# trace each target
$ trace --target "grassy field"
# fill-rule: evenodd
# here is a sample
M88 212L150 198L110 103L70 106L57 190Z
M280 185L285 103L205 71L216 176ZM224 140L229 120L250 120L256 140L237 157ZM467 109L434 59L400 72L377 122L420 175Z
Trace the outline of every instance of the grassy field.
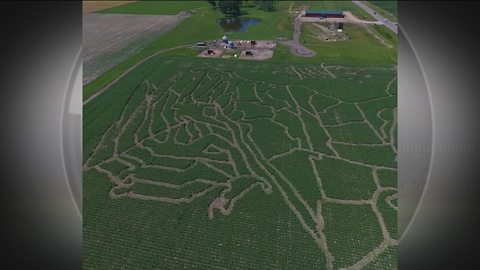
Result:
M128 14L161 15L174 15L182 11L193 10L200 8L206 8L210 7L207 1L187 1L183 0L179 1L165 1L138 1L125 5L118 6L102 10L98 13L107 13Z
M148 60L112 86L109 90L84 106L84 269L179 268L216 269L258 268L273 269L288 266L294 269L317 268L324 269L353 266L371 251L378 248L381 256L370 258L371 264L386 269L394 269L396 246L382 235L381 226L386 227L392 240L396 238L396 210L390 207L389 200L396 192L396 184L392 182L396 172L395 154L396 144L390 145L391 133L383 137L381 131L395 125L393 117L386 112L397 107L387 101L396 100L396 94L389 91L396 70L388 66L366 67L346 65L296 64L208 59L185 56L159 55ZM374 173L376 166L384 166L375 181ZM367 104L377 104L370 112L364 109ZM388 249L380 248L382 242L387 243Z
M396 22L398 21L397 16L397 10L398 6L397 1L363 1L364 4L371 8L379 14L383 16L385 18L392 22Z
M398 2L396 1L366 1L386 11L392 15L396 17L398 16Z
M384 65L389 64L394 65L397 61L397 51L396 47L392 48L387 48L379 42L361 26L353 25L345 25L344 32L348 35L349 40L336 42L330 41L328 42L320 40L316 37L316 33L321 30L311 24L304 24L302 27L302 34L300 40L303 45L315 51L317 56L310 58L300 58L292 55L286 47L281 47L274 55L274 60L281 60L287 62L304 62L315 63L320 61L333 64L337 64L370 65ZM394 40L396 37L392 37Z
M386 41L390 44L394 46L393 48L395 51L398 45L398 36L385 26L383 25L373 25L372 28Z
M162 2L141 1L136 3L123 5L115 8L101 11L105 13L118 12L137 14L147 14L141 12L149 12L149 14L166 14L170 10L183 10L188 7L194 11L193 15L185 20L173 30L155 40L145 48L108 71L90 83L84 86L84 99L88 98L98 89L107 84L130 67L146 57L162 50L181 45L189 45L201 40L218 39L223 35L223 31L216 21L223 17L220 11L211 9L205 1L197 1L195 5L189 6L183 3L189 1L183 1L178 5L168 5ZM304 34L306 45L316 51L317 56L313 58L303 58L292 55L287 47L279 45L271 61L278 62L303 63L315 63L319 61L336 64L381 65L396 63L396 49L383 48L374 38L364 31L353 28L349 30L352 40L332 47L331 44L319 42L308 37L308 33ZM300 2L278 1L277 10L272 12L263 12L254 7L244 7L245 16L262 19L262 23L256 26L251 27L248 32L230 34L231 38L240 39L250 38L255 39L262 39L291 38L293 30L294 13L287 12L291 9L299 8ZM357 6L349 2L330 2L320 3L318 8L343 8L356 11ZM304 27L307 33L309 31L308 27ZM159 5L155 8L151 8L152 5ZM308 3L317 5L316 2Z
M83 107L83 166L84 170L83 203L84 222L83 241L84 269L335 269L363 264L369 269L396 269L397 251L397 121L396 38L381 28L369 29L395 46L389 49L363 27L347 25L345 29L351 40L331 43L315 39L316 28L304 24L301 40L318 54L312 58L293 56L287 47L279 44L272 59L261 61L198 58L196 50L185 46L201 40L219 39L224 33L216 21L224 16L217 10L213 10L206 1L165 3L143 1L102 11L108 13L151 14L174 14L184 10L193 10L192 16L119 65L84 87L84 99L146 57L152 56ZM277 11L265 12L253 7L244 7L245 17L260 18L263 22L245 32L228 35L236 39L291 39L297 2L279 1ZM315 9L349 9L362 16L352 3L346 2L307 2Z
M84 15L89 13L101 11L102 10L111 8L116 6L128 4L129 3L133 1L82 1L82 12Z

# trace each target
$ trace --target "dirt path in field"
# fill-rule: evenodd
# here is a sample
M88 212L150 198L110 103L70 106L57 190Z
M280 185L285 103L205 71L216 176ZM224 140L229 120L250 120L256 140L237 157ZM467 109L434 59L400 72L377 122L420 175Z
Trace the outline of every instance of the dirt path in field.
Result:
M327 203L357 206L369 206L375 217L383 240L358 261L344 269L362 269L388 248L399 244L389 233L383 216L377 206L380 195L384 192L393 192L384 201L396 211L392 200L397 198L397 188L381 186L377 170L397 171L394 167L368 164L341 156L335 149L335 141L327 127L338 126L354 123L342 120L332 125L325 125L322 120L323 114L343 103L355 105L364 120L360 122L366 124L383 143L377 144L360 144L349 142L343 143L350 146L363 145L374 147L392 144L393 128L389 129L390 141L387 134L379 134L356 102L344 101L336 97L328 96L336 102L317 111L314 105L314 98L327 96L308 87L312 92L305 100L298 97L293 84L280 85L270 84L277 91L284 90L285 98L277 97L268 90L259 90L261 82L249 80L234 72L215 67L209 70L183 69L156 85L149 81L144 82L147 86L143 98L132 105L129 98L117 121L108 128L84 163L84 170L95 170L107 176L114 185L109 194L112 199L125 198L153 201L171 204L189 204L202 197L211 196L205 212L208 219L214 219L216 214L229 215L234 209L236 202L242 199L248 199L247 195L254 189L262 190L265 195L277 192L306 233L317 245L326 258L324 268L332 270L335 257L328 246L332 239L326 239L325 226L331 219L322 213L322 204ZM370 169L375 186L370 197L363 199L345 199L332 197L325 189L325 176L319 170L324 158L337 160ZM267 104L265 96L278 102L285 102L285 106L270 107L271 116L252 118L266 120L280 127L291 141L296 141L298 146L283 148L287 151L268 156L252 134L254 126L243 111L240 116L232 117L232 112L240 103ZM309 154L307 164L311 166L314 184L313 190L319 193L319 199L312 204L296 185L296 180L286 176L281 167L274 166L274 161L297 152ZM300 80L320 78L334 79L343 76L338 71L341 67L319 64L311 67L288 65L284 66L285 75ZM327 136L326 145L333 153L325 153L314 147L314 134L307 126L306 117L310 117ZM221 177L209 179L187 177L182 173L187 173L200 164L204 166ZM277 116L283 109L292 114L299 127L299 132L295 135L286 124L281 123ZM229 85L232 78L243 84L250 83L253 98L249 101L237 102L244 93L236 86ZM133 66L95 94L99 95L140 64L160 53L184 46L179 46L157 52ZM209 112L181 113L180 108L182 104L208 107ZM155 169L158 174L150 179L140 178L136 173L135 168ZM186 78L196 84L189 91L183 92L175 86ZM120 162L128 167L116 173L104 166L111 162ZM145 193L142 189L137 189L135 185L148 185L151 190L161 187L161 191ZM164 172L181 174L178 179L163 179ZM104 149L112 145L112 155L104 159ZM163 127L154 131L154 121L161 121ZM220 103L219 97L228 91L227 100ZM380 92L388 91L395 77ZM187 153L175 148L179 146L188 148ZM132 141L126 146L121 145L126 138ZM162 157L174 162L162 163ZM189 189L192 185L201 185L201 188ZM219 93L204 92L215 88ZM178 165L181 161L190 161L185 165ZM142 155L131 150L141 150ZM396 125L396 113L392 125ZM180 129L184 129L184 135L180 135ZM219 158L220 153L227 156ZM201 87L208 84L208 88Z
M363 20L361 19L352 14L350 11L344 11L344 15L345 15L344 21L348 23L358 24L362 24L366 25L371 24L382 24L381 22L374 20L375 21ZM335 20L333 17L331 20Z
M302 45L300 41L301 31L301 26L303 22L300 13L295 19L293 37L293 39L288 41L283 41L279 43L286 45L290 48L290 52L295 55L305 57L312 57L316 55L316 52Z
M288 12L291 12L292 10L292 8L294 4L292 1L289 5Z
M384 38L379 35L373 30L369 27L365 27L365 28L369 34L370 34L376 39L380 42L379 43L388 48L393 48L393 45L387 42Z

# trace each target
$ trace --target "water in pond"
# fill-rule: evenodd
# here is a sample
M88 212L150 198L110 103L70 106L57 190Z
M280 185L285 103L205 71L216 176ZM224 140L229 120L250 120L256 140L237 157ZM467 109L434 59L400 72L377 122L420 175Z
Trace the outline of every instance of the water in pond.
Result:
M261 21L260 19L250 18L225 18L218 21L219 25L223 28L224 32L246 32L250 26L256 25L260 23Z

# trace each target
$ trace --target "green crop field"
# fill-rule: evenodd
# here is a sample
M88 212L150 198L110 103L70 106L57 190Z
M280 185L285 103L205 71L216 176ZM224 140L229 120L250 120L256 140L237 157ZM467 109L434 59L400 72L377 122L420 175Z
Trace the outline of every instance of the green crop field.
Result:
M183 0L171 1L162 0L160 1L139 1L132 3L126 4L99 11L99 13L133 14L156 15L174 15L182 11L191 10L196 10L194 9L209 7L208 1L187 1Z
M84 217L84 267L95 269L131 269L143 264L146 268L280 268L287 265L295 269L311 268L326 269L380 263L385 270L395 266L395 257L390 254L396 247L396 207L391 203L396 191L395 141L392 130L396 123L393 104L378 102L397 98L388 90L396 77L395 68L297 64L275 64L244 61L230 62L219 59L201 59L188 57L158 56L148 60L93 101L84 106Z
M396 1L385 0L383 1L367 1L369 2L376 6L377 6L382 9L383 9L396 17L397 17L398 9L398 2Z
M317 52L313 58L294 56L286 45L278 44L272 59L261 61L195 57L198 51L182 45L220 37L224 33L215 21L222 16L219 10L213 10L206 1L141 1L102 11L106 13L151 14L174 14L184 10L193 10L193 15L134 55L84 87L84 99L120 75L125 75L83 106L83 222L83 269L396 269L398 237L397 228L397 100L396 37L381 28L345 25L350 40L333 43L319 41L313 37L315 27L302 25L301 44ZM303 2L279 1L276 11L264 12L255 7L244 7L245 16L262 19L262 23L244 32L228 35L236 39L261 39L292 38L295 11ZM351 9L353 13L362 14L351 2L309 2L312 8ZM389 41L393 47L383 46L373 33ZM135 68L124 74L125 70L138 63Z
M392 22L397 22L398 12L398 5L397 1L389 1L386 0L382 1L363 1L364 4L368 6L381 15L387 19Z
M178 46L188 45L206 39L217 39L223 35L223 31L216 21L224 16L220 11L211 9L206 1L176 1L176 5L167 5L168 1L141 1L101 11L101 13L116 13L123 12L129 14L164 14L175 13L182 10L193 10L193 15L186 19L174 29L157 39L140 51L106 72L90 83L84 86L83 98L88 98L98 89L112 81L123 72L142 59L159 51ZM352 26L346 26L346 31L351 39L347 42L340 42L333 46L327 43L318 41L311 37L312 29L308 25L304 25L301 39L304 44L316 52L316 56L312 58L302 58L291 55L287 47L279 44L273 57L270 61L279 61L295 63L315 63L320 61L339 64L374 65L392 65L397 63L397 53L396 48L386 48L360 27ZM262 20L261 24L251 27L248 32L240 32L228 34L233 39L272 39L283 38L290 39L292 35L295 14L293 10L298 9L304 4L313 5L314 8L328 8L349 10L354 13L363 11L354 4L347 1L310 1L306 2L290 1L278 1L277 10L270 12L264 12L255 7L242 7L246 17L258 18ZM192 54L189 50L183 49L186 54ZM195 5L185 5L189 2L195 2ZM380 28L379 33L388 35ZM396 37L389 37L395 42ZM174 49L173 53L179 51Z

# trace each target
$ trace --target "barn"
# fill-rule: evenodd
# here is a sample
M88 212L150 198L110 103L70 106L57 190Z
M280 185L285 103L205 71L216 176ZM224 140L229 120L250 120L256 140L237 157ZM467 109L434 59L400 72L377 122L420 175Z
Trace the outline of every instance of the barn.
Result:
M307 17L311 17L330 18L344 18L344 16L343 11L339 10L306 10L304 16Z

